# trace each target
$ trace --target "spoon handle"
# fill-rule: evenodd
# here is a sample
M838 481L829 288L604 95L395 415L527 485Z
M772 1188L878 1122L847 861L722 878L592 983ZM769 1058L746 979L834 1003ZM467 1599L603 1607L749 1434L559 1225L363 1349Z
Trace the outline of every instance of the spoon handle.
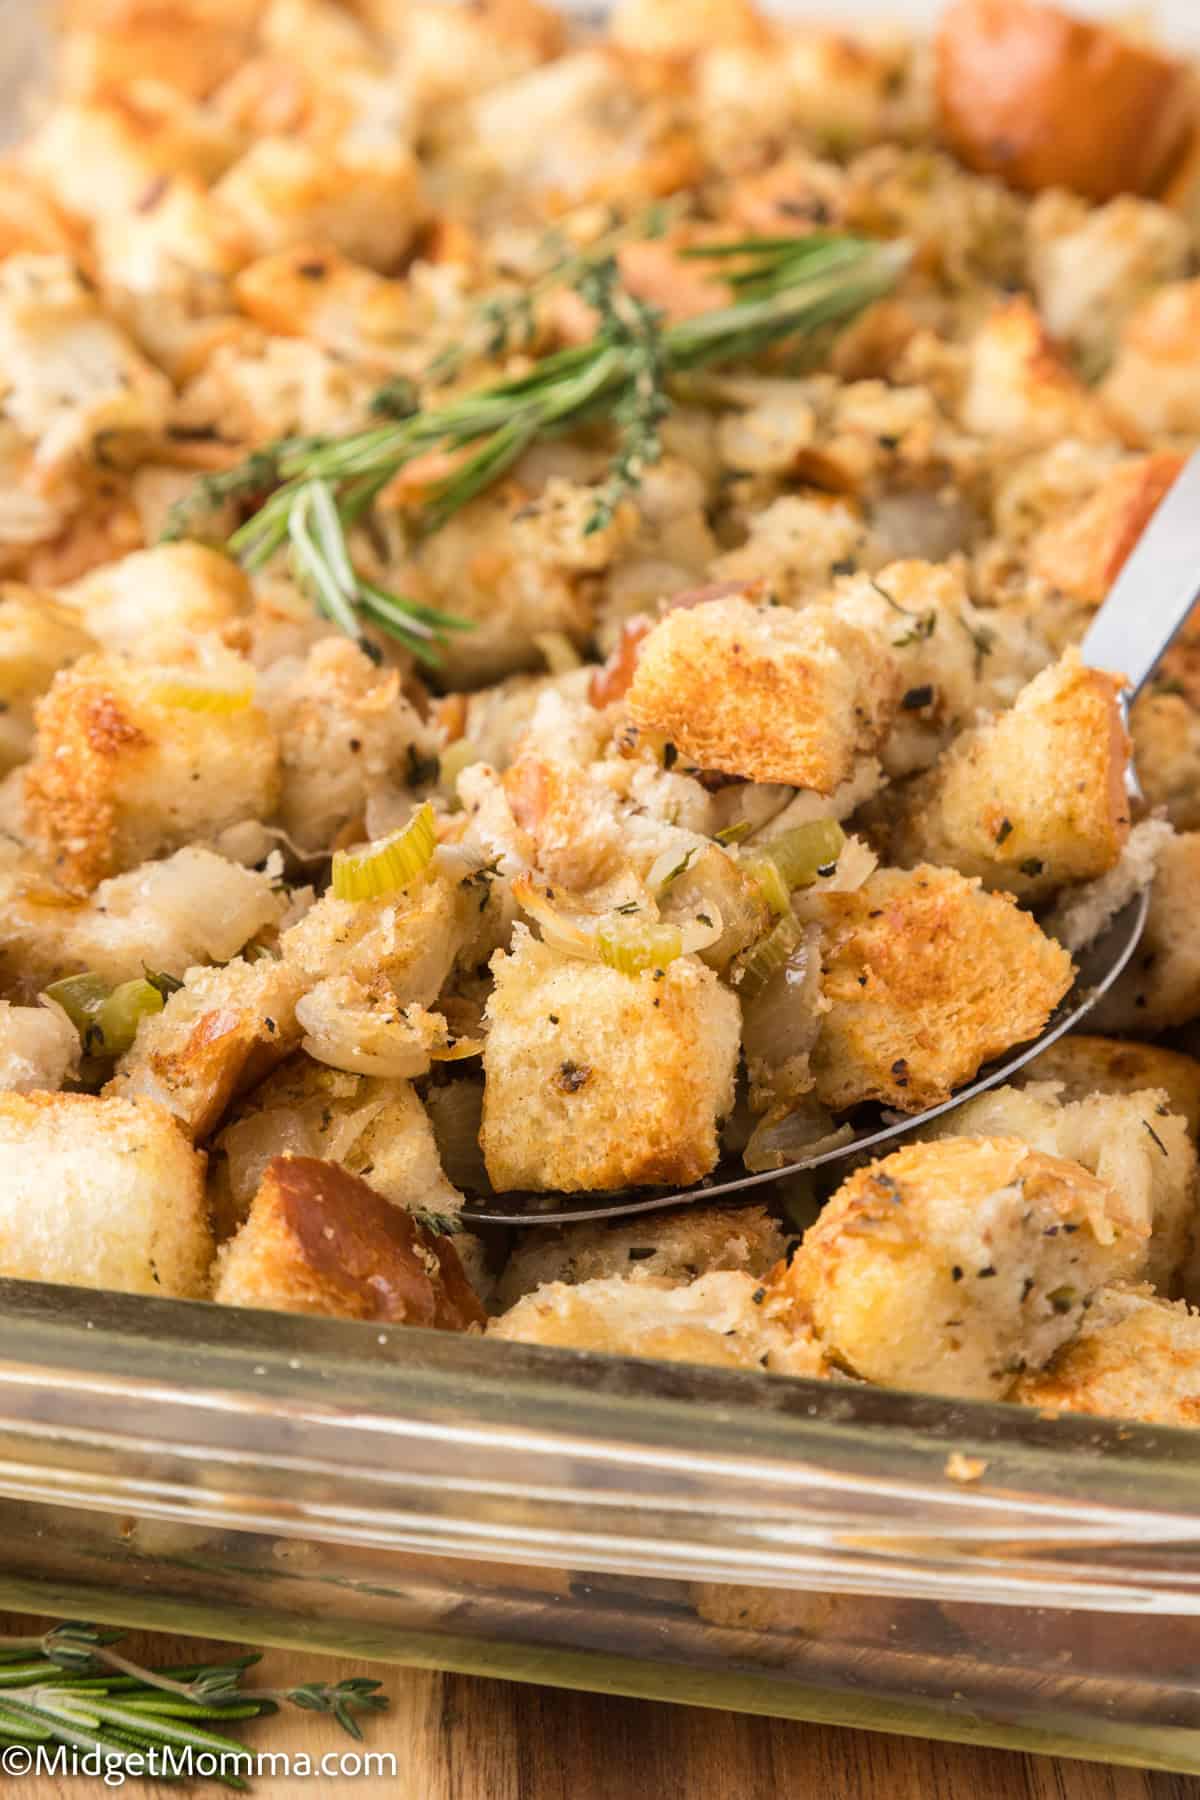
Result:
M1084 663L1125 677L1131 700L1140 691L1200 597L1200 454L1193 454L1161 503L1088 630L1081 647Z

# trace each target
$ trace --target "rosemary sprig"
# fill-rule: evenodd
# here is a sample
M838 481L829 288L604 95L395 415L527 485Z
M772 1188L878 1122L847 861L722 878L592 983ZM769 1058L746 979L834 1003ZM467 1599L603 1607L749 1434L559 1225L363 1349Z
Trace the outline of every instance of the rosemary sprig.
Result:
M136 1754L133 1772L170 1777L172 1764L159 1762L170 1749L177 1769L184 1754L216 1756L216 1778L232 1789L246 1789L236 1768L249 1755L239 1741L206 1727L271 1714L283 1703L332 1715L353 1738L362 1739L356 1715L384 1710L388 1703L377 1682L356 1677L336 1684L314 1683L283 1689L244 1687L243 1676L260 1659L253 1653L221 1664L165 1669L146 1669L111 1648L121 1635L69 1621L40 1636L0 1639L0 1744L54 1742L84 1753L98 1753L107 1766L118 1769Z
M605 418L617 426L618 446L609 478L598 493L588 530L600 529L661 453L658 428L670 402L671 378L691 371L750 360L777 343L846 322L892 288L909 260L906 245L817 233L808 237L752 239L683 251L689 259L707 259L733 292L732 303L664 327L660 315L621 288L612 255L586 254L573 283L599 315L593 342L551 354L523 373L451 400L384 420L340 439L288 439L259 450L236 468L209 479L172 514L167 535L189 535L203 509L231 497L269 495L229 539L229 549L252 571L289 546L294 568L322 612L358 641L368 621L401 640L423 661L437 664L439 640L467 623L406 596L390 593L355 568L346 537L401 469L433 451L446 456L451 471L427 488L415 522L426 532L434 531L513 466L532 443Z

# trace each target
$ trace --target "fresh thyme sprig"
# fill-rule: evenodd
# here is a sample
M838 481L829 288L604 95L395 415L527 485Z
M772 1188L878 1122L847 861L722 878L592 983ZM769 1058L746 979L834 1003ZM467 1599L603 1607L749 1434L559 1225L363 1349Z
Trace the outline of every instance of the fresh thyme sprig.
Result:
M215 1778L235 1790L248 1786L236 1771L249 1754L238 1740L206 1728L212 1722L232 1722L273 1713L283 1703L332 1715L352 1737L362 1738L355 1714L380 1711L388 1704L375 1681L358 1678L334 1684L314 1683L283 1689L243 1687L243 1676L260 1659L253 1653L224 1663L161 1670L144 1668L111 1648L121 1636L78 1623L64 1623L39 1636L0 1638L0 1744L58 1743L86 1754L98 1754L106 1766L169 1779L173 1769L165 1754L172 1751L177 1769L185 1753L215 1757Z
M602 419L617 424L618 447L609 479L599 491L588 529L601 528L660 452L658 428L669 404L671 378L701 368L745 362L780 342L846 322L893 287L909 258L905 245L818 233L804 238L762 238L689 249L684 257L708 260L734 293L732 303L668 325L620 286L612 258L589 256L574 284L598 313L592 342L550 354L524 373L338 439L289 439L261 449L236 468L211 478L171 516L169 536L189 535L199 509L230 497L269 495L229 540L229 549L252 571L288 546L299 577L327 617L362 643L362 625L371 622L402 641L422 660L437 664L439 640L468 624L412 598L388 592L355 567L346 539L394 477L418 458L438 452L449 470L425 488L415 523L433 532L516 463L532 443Z

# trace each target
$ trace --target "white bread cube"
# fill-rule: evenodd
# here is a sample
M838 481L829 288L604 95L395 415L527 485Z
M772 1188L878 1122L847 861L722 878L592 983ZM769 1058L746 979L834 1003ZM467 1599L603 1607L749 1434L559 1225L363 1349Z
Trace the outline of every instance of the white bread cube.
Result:
M935 1143L913 1144L853 1174L829 1202L778 1282L811 1317L813 1328L828 1357L849 1372L886 1386L964 1397L1002 1399L1024 1368L1039 1369L1073 1332L1091 1295L1107 1282L1124 1278L1140 1253L1143 1237L1115 1192L1077 1164L1044 1154L1016 1138L954 1137Z
M1181 1302L1171 1302L1156 1296L1150 1288L1122 1284L1100 1290L1084 1315L1078 1334L1059 1350L1044 1370L1021 1377L1008 1398L1046 1413L1067 1412L1187 1428L1200 1424L1200 1314Z
M46 595L14 583L0 587L0 775L28 757L34 740L33 702L45 692L57 671L96 647L92 637L72 612Z
M541 1287L489 1324L488 1335L512 1341L667 1361L693 1362L731 1368L756 1368L778 1373L820 1378L830 1374L829 1366L802 1313L786 1294L742 1272L714 1272L684 1286L659 1277L637 1282L613 1277L571 1285L556 1283Z
M0 1271L6 1276L180 1298L203 1297L212 1253L204 1193L204 1159L193 1150L166 1111L151 1102L77 1094L0 1094Z
M1200 918L1195 899L1200 889L1200 831L1191 831L1171 838L1159 852L1146 929L1130 965L1091 1015L1090 1022L1098 1032L1117 1034L1148 1034L1182 1025L1200 1015Z
M1186 1118L1173 1111L1167 1093L1157 1086L1126 1092L1096 1092L1083 1099L1061 1103L1054 1085L1033 1084L1020 1088L1007 1086L989 1091L932 1126L929 1137L943 1138L961 1135L1019 1137L1041 1151L1075 1161L1120 1195L1124 1209L1143 1234L1142 1256L1127 1270L1132 1278L1150 1280L1164 1292L1176 1292L1191 1246L1198 1195L1197 1157Z
M512 952L494 957L495 988L488 1003L482 1145L490 1179L497 1189L584 1190L696 1182L717 1164L719 1125L731 1111L740 1037L739 1002L697 958L685 957L635 976L559 954L518 929Z
M1015 1077L1020 1086L1033 1082L1054 1083L1063 1102L1082 1100L1094 1094L1133 1094L1152 1088L1165 1092L1172 1112L1184 1119L1193 1138L1200 1135L1200 1063L1193 1057L1150 1044L1073 1032L1053 1043Z
M132 1047L121 1059L106 1094L150 1098L175 1117L187 1135L197 1140L212 1133L235 1096L260 1080L299 1043L300 1033L294 1010L303 986L293 969L267 955L249 963L239 958L219 968L189 970L182 988L171 994L162 1011L141 1021Z
M61 591L62 602L77 610L78 620L106 650L126 653L142 661L151 662L189 651L197 633L218 633L251 611L252 597L248 579L232 558L202 544L184 542L162 544L102 565Z
M78 1032L60 1008L49 1006L21 1007L0 1000L0 1090L24 1093L57 1091L77 1068L80 1055L80 1042Z
M1166 284L1151 293L1125 325L1113 366L1100 391L1104 402L1118 426L1131 442L1152 446L1182 440L1186 449L1200 430L1200 278Z
M1111 427L1099 402L1061 358L1031 302L1022 295L995 308L969 344L967 380L961 406L960 420L966 430L983 438L1001 440L1007 448L1030 451L1052 445L1067 437L1095 441L1111 437Z
M784 1257L787 1242L777 1222L762 1207L721 1207L697 1205L613 1224L582 1223L555 1230L541 1229L527 1233L517 1244L497 1285L497 1302L506 1308L534 1289L557 1282L572 1285L608 1279L670 1281L681 1285L714 1271L738 1271L762 1278Z
M189 668L134 663L109 654L86 657L58 676L36 708L36 748L25 777L26 820L33 835L45 848L63 885L86 892L105 877L244 820L270 818L279 793L278 749L265 715L251 702L226 712L188 701ZM232 656L219 665L219 678L234 687L249 680L249 670Z

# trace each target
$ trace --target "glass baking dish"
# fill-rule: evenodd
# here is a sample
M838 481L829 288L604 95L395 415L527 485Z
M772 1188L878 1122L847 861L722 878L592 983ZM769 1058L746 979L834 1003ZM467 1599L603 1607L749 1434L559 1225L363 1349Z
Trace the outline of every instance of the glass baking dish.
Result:
M0 1282L0 1602L9 1607L347 1652L469 1672L1200 1772L1200 1440L1191 1435L814 1382L552 1351L412 1329L401 1330Z
M1200 1773L1200 1437L823 1383L600 1357L408 1329L400 1331L0 1280L0 1602L11 1608L347 1652L427 1666ZM11 118L36 60L38 10L20 0L0 0L6 40L0 86ZM876 1L871 12L925 17L924 0ZM1191 0L1177 0L1181 31L1196 30ZM852 12L827 0L811 9L848 20Z

